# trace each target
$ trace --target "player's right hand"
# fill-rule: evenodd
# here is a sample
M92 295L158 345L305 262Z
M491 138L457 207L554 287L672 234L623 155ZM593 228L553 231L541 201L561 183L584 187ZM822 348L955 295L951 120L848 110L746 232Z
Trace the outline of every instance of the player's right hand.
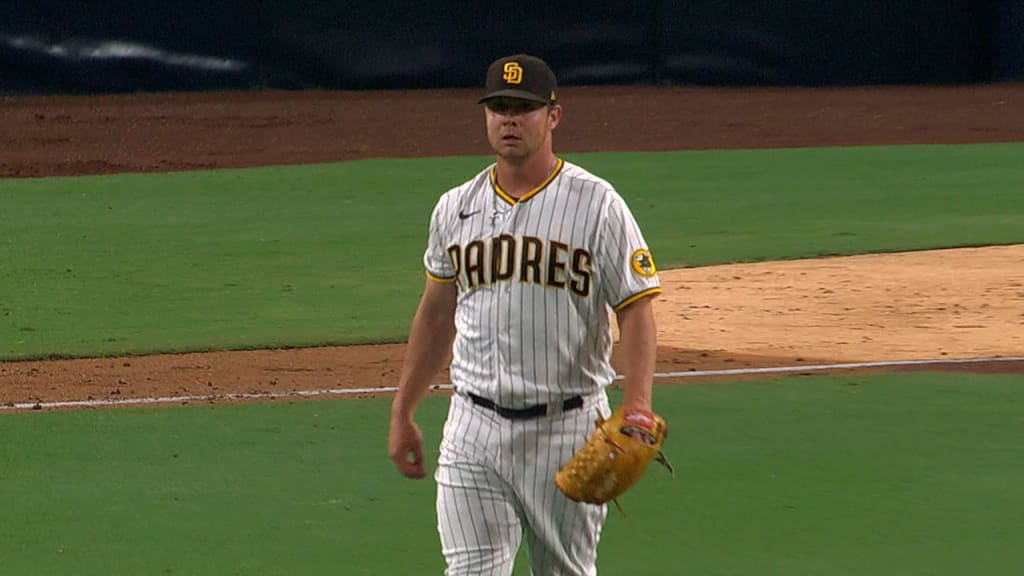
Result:
M426 474L423 455L423 441L422 434L418 426L411 419L397 418L392 418L389 428L389 455L399 472L406 477L415 479L424 478Z

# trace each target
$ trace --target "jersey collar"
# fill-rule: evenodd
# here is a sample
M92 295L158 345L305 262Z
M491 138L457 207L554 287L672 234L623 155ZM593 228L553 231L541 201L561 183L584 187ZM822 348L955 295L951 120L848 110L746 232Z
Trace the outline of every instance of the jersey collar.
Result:
M564 162L561 158L557 158L554 169L537 187L531 190L518 199L511 196L501 189L496 180L496 165L491 168L489 177L493 188L498 196L507 203L511 205L524 202L536 195L549 185L560 172L564 166Z

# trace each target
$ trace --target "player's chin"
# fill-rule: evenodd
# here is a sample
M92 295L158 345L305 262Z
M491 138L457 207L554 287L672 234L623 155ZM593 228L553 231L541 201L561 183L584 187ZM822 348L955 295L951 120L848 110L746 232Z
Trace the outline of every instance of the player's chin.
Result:
M512 141L506 142L502 141L496 147L496 151L499 156L509 160L523 159L529 156L529 150L522 145L520 141Z

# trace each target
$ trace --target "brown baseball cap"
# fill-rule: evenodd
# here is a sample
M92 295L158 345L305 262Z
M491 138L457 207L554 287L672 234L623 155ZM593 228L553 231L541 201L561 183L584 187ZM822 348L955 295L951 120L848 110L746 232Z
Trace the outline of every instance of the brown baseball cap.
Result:
M500 97L518 98L551 105L557 102L557 83L555 75L551 69L542 59L526 54L518 54L501 58L492 62L487 71L485 87L486 93L478 102L483 103L490 99Z

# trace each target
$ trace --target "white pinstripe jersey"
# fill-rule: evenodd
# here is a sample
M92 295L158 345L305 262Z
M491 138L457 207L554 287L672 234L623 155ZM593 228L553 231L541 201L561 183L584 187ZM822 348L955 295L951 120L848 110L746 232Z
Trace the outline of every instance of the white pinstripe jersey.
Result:
M623 199L608 182L573 164L558 160L551 177L517 201L504 192L495 181L494 165L442 196L433 211L424 263L428 278L457 283L456 335L450 374L455 388L490 398L502 406L518 408L598 391L612 382L615 373L610 364L612 342L611 313L638 299L661 291L654 263L638 225Z

